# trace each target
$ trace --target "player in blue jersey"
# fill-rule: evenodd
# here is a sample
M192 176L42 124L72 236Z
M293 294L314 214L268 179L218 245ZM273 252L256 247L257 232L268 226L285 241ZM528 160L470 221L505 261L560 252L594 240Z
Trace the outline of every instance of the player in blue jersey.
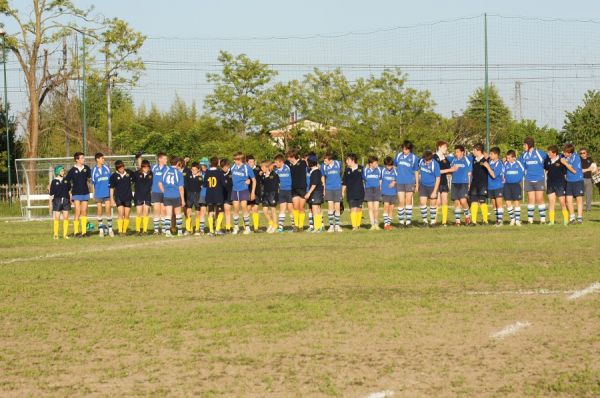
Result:
M411 226L412 220L413 196L419 185L419 160L417 156L412 153L413 145L410 141L405 141L402 146L402 151L395 156L394 162L397 172L397 182L396 186L398 198L398 217L400 225Z
M514 225L521 226L521 221L520 215L521 211L522 189L522 183L525 171L525 168L521 162L522 161L516 159L516 154L514 150L509 150L506 154L506 161L504 165L505 183L503 189L503 196L506 203L510 221L510 225Z
M95 165L91 170L91 179L94 189L94 198L97 208L97 219L99 234L100 237L104 237L106 233L111 236L114 236L112 225L112 213L109 186L109 181L111 174L110 168L105 163L104 155L99 152L95 154L96 167ZM107 226L104 225L103 209L107 219Z
M503 202L504 166L500 158L500 149L497 147L492 147L490 151L488 165L489 169L488 178L488 196L491 200L494 208L496 222L496 226L503 226L503 217L504 213Z
M166 168L162 173L162 177L158 184L160 190L163 195L163 202L165 209L165 213L163 229L167 237L171 237L171 218L174 213L176 219L177 235L183 236L182 206L185 206L184 179L182 171L181 171L183 163L178 157L171 158L171 166Z
M537 204L540 220L543 225L546 221L546 206L544 201L545 181L545 173L544 164L547 154L535 147L534 138L528 137L524 139L523 147L524 151L520 158L525 170L525 192L527 193L528 203L527 209L528 215L528 223L532 224L534 220L534 211Z
M432 151L426 150L423 155L419 163L420 181L419 191L420 205L420 211L423 223L422 226L434 226L436 218L438 191L441 179L441 174L438 162L434 160Z
M161 226L164 222L165 212L163 201L164 196L162 191L160 190L159 185L160 181L162 181L164 172L168 169L167 162L167 155L163 152L159 152L157 155L157 163L152 166L151 171L153 176L151 196L151 201L153 213L153 225L154 235L159 235ZM166 231L162 230L164 234Z
M380 230L378 223L379 206L381 199L382 168L379 165L377 156L368 156L368 166L363 169L363 178L365 186L365 200L368 206L369 217L371 225L370 230Z
M455 226L461 226L461 213L464 212L466 225L470 225L470 213L467 199L471 181L472 163L466 155L465 157L465 148L461 145L457 145L455 148L455 155L451 163L452 173L451 198L454 202L455 207L454 211L455 215Z
M327 233L342 232L340 220L342 196L342 163L334 158L333 154L327 153L324 158L323 163L321 167L321 171L325 179L325 200L328 204L328 223L329 227Z
M279 176L279 188L278 203L279 207L278 224L277 232L279 233L284 232L285 214L288 213L293 227L294 222L293 215L292 190L291 168L285 163L285 158L283 154L277 154L274 159L274 172Z
M567 207L570 214L569 219L569 224L581 224L583 221L583 209L584 183L582 163L580 156L576 152L574 146L571 144L565 144L563 150L564 157L560 160L567 169L566 180L566 195ZM574 203L574 198L577 205L577 218L575 218Z
M230 170L233 185L231 195L231 199L233 207L233 219L234 223L233 234L239 233L239 212L241 207L244 224L244 234L250 234L250 219L248 207L248 201L255 200L256 177L255 179L253 169L246 163L245 155L241 152L237 152L234 156L234 164Z
M384 230L391 230L392 228L391 223L395 208L398 202L397 190L396 189L397 172L395 167L393 157L387 156L384 160L384 166L382 170L382 183L381 187L383 207Z

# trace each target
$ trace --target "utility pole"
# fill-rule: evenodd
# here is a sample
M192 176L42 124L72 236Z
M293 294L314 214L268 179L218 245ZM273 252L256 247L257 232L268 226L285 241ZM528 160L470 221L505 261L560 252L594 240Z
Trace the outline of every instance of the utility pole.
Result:
M4 88L4 105L5 127L6 138L7 160L8 191L8 197L9 207L12 207L12 189L10 146L10 132L8 112L8 101L7 78L7 73L6 66L7 62L6 45L6 32L3 26L0 29L0 34L2 37L3 42L2 49L3 66Z
M489 151L490 145L490 124L489 101L489 88L488 73L489 69L488 58L488 34L487 15L488 14L484 13L484 31L485 37L484 41L485 49L485 85L484 89L485 93L485 113L486 121L485 125L486 131L486 151Z
M86 41L85 34L86 33L82 32L82 50L83 56L82 68L83 66L82 75L82 120L83 150L84 156L87 155L87 118L86 87Z
M109 57L109 45L108 40L105 44L105 79L106 89L107 111L107 136L108 142L109 154L112 154L112 108L111 99L112 81L112 77L110 72Z
M63 39L63 53L62 66L61 71L63 75L63 104L64 120L65 142L65 154L68 158L70 155L70 142L68 120L68 79L66 79L67 61L68 52L67 49L67 39L65 36Z

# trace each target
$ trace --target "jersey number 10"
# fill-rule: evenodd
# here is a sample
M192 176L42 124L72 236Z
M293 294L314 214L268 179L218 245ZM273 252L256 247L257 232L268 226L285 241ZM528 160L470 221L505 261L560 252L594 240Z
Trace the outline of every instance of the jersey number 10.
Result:
M209 177L208 180L208 184L210 188L215 188L217 185L217 181L216 177Z

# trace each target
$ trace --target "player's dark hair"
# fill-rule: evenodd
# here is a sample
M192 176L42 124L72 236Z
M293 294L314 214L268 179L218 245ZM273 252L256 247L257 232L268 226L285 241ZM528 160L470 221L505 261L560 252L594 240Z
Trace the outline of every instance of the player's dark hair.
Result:
M524 144L528 145L529 148L533 148L535 146L535 142L533 138L531 137L526 137L523 142Z
M146 167L144 166L150 167L150 162L148 160L144 159L143 161L142 159L141 166L142 167Z
M473 146L473 149L479 151L479 152L483 152L484 148L484 145L480 143L478 143Z
M465 152L465 147L462 145L455 145L454 149L457 150L462 151L460 152Z
M516 152L513 150L509 150L506 152L506 156L516 157Z
M327 160L334 160L334 156L331 152L327 152L324 156L324 159Z
M309 167L314 167L318 165L318 158L317 160L316 156L308 156L307 163Z
M571 154L575 152L575 149L573 145L574 144L568 143L564 145L563 150L563 151Z
M226 158L224 158L220 160L220 167L222 168L229 165L230 163L230 161Z
M274 158L275 161L285 161L285 156L282 154L277 154Z
M213 167L218 167L219 165L219 161L218 157L215 156L210 158L210 166Z
M425 150L422 155L423 160L428 161L432 160L433 158L433 152L429 150Z
M159 152L157 155L157 159L164 157L167 157L167 154L164 152Z
M384 165L387 166L392 166L394 163L394 161L392 157L390 156L386 156L384 160Z
M446 141L440 140L436 142L436 149L438 149L442 146L446 145L447 147L448 143Z
M194 162L191 164L191 168L195 168L200 169L200 163L195 161L196 162Z
M413 143L411 141L407 140L405 140L402 145L402 148L405 149L406 149L412 152L414 147Z
M368 157L368 164L371 164L375 162L379 162L377 161L379 160L377 156L376 156L373 155Z
M498 147L492 147L490 150L490 152L495 154L499 156L500 154L500 148Z
M246 160L245 155L240 151L239 151L234 154L234 160L237 159L242 161L243 162L247 161Z
M117 170L120 168L124 167L124 162L121 160L117 160L114 165Z
M246 157L246 161L252 160L256 160L254 156L255 155L247 155Z
M172 166L176 166L180 164L181 162L180 158L176 156L173 156L170 161L170 163Z
M557 145L552 145L548 146L547 150L550 152L557 154L559 153L559 149Z
M357 155L353 153L349 153L346 155L346 159L350 159L351 160L355 163L357 163Z
M76 152L74 155L74 160L78 160L79 157L85 155L81 152Z
M287 151L286 156L289 158L298 159L298 151L294 149L291 149Z
M104 157L104 154L100 152L99 152L95 154L95 160L99 160L97 159L102 158Z

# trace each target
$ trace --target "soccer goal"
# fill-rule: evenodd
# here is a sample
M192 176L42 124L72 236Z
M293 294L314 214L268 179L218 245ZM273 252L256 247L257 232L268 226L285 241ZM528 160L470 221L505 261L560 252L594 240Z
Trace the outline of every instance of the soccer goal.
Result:
M61 158L30 158L18 159L15 161L18 192L18 200L20 204L23 219L27 220L46 219L51 216L51 210L49 207L49 186L50 182L54 177L54 168L58 165L63 165L67 172L74 164L73 157L63 157ZM136 169L135 155L105 155L105 164L114 171L114 162L117 160L122 160L127 168ZM85 156L86 164L92 169L95 164L94 156ZM142 157L154 162L155 156L144 154ZM91 198L90 204L93 204L93 191L90 186Z

